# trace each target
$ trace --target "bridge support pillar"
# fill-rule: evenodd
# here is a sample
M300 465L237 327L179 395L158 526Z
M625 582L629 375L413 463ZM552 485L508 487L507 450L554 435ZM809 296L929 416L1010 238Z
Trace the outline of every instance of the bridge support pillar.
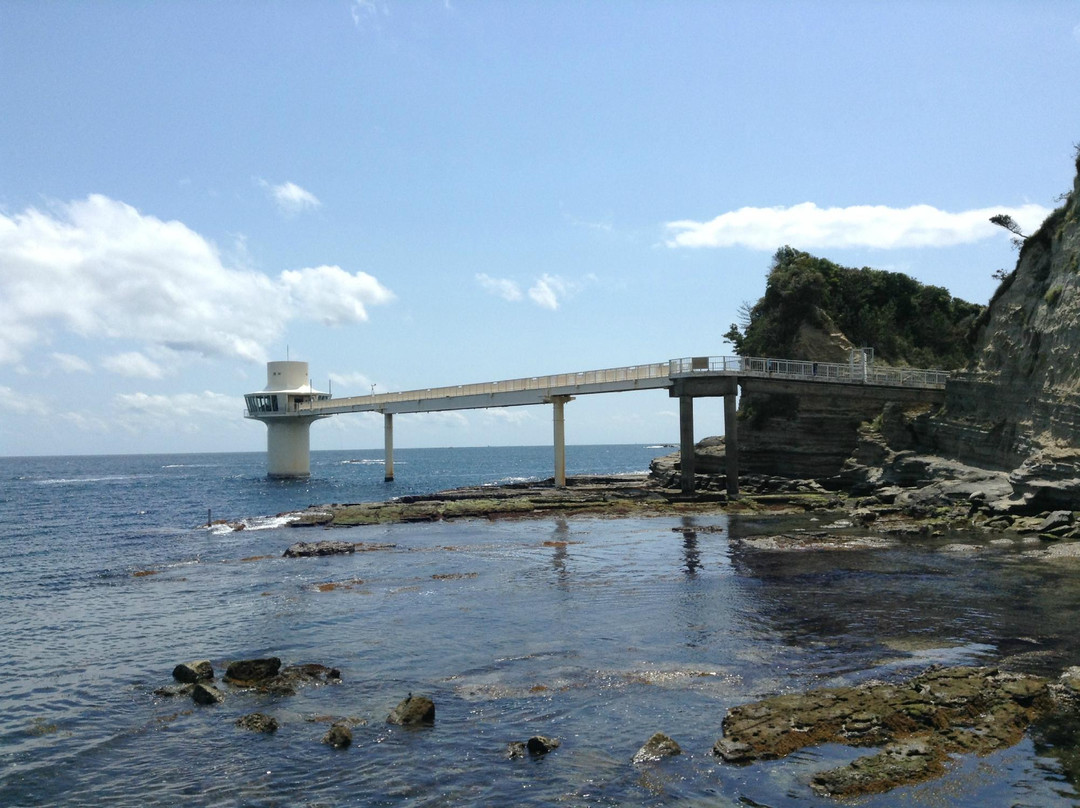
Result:
M738 441L737 426L737 405L736 394L724 395L725 456L726 466L726 491L729 498L737 498L739 494Z
M574 399L569 396L552 396L551 401L553 408L554 454L554 483L557 488L566 488L566 483L565 432L564 415L564 404Z
M268 428L267 441L268 476L272 478L300 478L310 476L310 441L309 430L314 418L294 417L276 420L264 419Z
M680 449L681 489L684 494L691 494L694 490L695 460L694 453L693 396L679 396Z
M393 413L384 413L384 481L389 482L394 480L393 441Z

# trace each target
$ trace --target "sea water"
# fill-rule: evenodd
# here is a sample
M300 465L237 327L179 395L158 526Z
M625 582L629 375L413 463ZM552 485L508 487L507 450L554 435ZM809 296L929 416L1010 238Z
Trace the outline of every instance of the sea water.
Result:
M835 804L809 790L811 775L866 753L835 746L804 750L788 758L737 768L710 755L727 708L768 695L917 673L932 664L990 664L1005 660L1050 676L1079 661L1080 566L1037 559L1025 542L950 535L888 542L872 535L843 549L802 550L767 538L819 530L852 533L840 514L791 518L733 516L498 519L325 530L288 528L280 514L312 504L367 501L458 486L550 477L551 447L397 451L397 480L385 484L379 452L314 452L308 481L268 481L262 454L0 458L0 806L90 805L171 806L721 805L798 806ZM855 801L866 806L1075 806L1076 729L1058 724L1034 728L1020 745L984 758L957 758L939 780ZM208 657L220 674L229 660L273 655L287 664L318 662L341 670L341 683L302 688L291 696L226 691L226 702L209 708L157 693L177 663ZM569 473L611 474L644 471L661 446L568 447ZM288 544L324 537L385 546L380 550L325 558L283 559ZM435 726L412 731L386 724L386 715L409 692L434 699ZM657 730L674 737L684 754L655 764L634 765L632 755ZM559 738L559 748L542 758L507 759L506 745L535 735ZM234 720L256 710L274 716L281 726L272 736L246 732ZM355 742L343 751L320 742L335 719L351 719Z

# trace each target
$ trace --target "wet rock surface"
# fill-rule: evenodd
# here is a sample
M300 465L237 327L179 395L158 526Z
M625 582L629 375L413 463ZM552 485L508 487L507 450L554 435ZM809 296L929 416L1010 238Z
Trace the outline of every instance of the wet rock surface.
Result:
M410 727L430 726L434 724L435 718L435 705L429 698L422 696L414 696L410 693L407 697L398 704L387 717L387 723Z
M355 552L355 545L349 542L328 540L316 542L295 542L284 551L283 556L290 558L350 554Z
M638 764L658 761L668 757L680 755L682 750L678 743L664 733L658 732L652 735L649 739L633 757L633 763Z
M235 722L238 727L253 732L267 734L273 734L279 727L278 721L271 716L261 713L252 713L240 717Z
M882 747L879 753L856 759L847 766L815 775L811 786L821 794L844 797L886 791L900 785L923 781L941 775L950 755L961 753L985 754L1017 744L1029 726L1055 708L1048 681L1044 678L983 667L933 668L903 683L876 682L777 696L730 709L722 722L724 736L715 743L712 753L730 763L743 763L783 757L805 747L829 743Z
M202 681L212 680L214 676L213 668L209 660L199 660L191 662L178 664L172 672L173 678L179 682L191 684Z

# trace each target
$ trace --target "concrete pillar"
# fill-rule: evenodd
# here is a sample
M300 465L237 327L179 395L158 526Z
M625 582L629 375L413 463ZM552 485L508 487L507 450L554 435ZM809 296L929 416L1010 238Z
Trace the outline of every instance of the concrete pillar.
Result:
M274 420L264 419L268 429L267 443L268 476L272 478L293 478L310 476L310 426L314 418L291 417Z
M737 498L739 494L739 485L737 415L736 394L724 395L725 456L726 462L726 492L730 498Z
M681 396L679 400L681 489L684 494L694 493L694 475L695 471L694 448L693 401L693 396Z
M393 447L393 413L384 413L384 480L388 482L394 480Z
M554 453L554 483L557 488L566 488L565 432L564 415L564 404L573 399L569 396L553 396L551 400L553 407Z

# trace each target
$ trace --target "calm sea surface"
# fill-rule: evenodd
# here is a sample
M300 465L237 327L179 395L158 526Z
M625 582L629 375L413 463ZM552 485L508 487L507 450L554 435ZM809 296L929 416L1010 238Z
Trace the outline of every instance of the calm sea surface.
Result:
M0 459L0 806L513 806L588 805L799 806L836 804L813 795L807 784L812 772L848 761L861 752L830 746L747 767L725 766L709 755L727 707L779 692L913 674L930 665L1022 660L1028 669L1049 674L1080 662L1080 563L1049 563L1028 558L1029 545L952 536L844 551L779 551L756 539L780 532L825 528L836 517L819 516L820 522L715 517L478 521L331 530L290 530L274 515L311 504L366 501L463 485L551 476L551 447L396 451L396 482L384 484L379 452L314 452L307 482L269 481L262 454ZM868 806L1060 806L1080 804L1074 784L1080 755L1075 726L1037 727L1021 745L985 758L958 759L943 779L855 802ZM228 660L271 655L288 664L318 662L341 669L342 684L305 688L289 698L233 692L216 708L155 695L178 662L209 657L220 674ZM568 447L569 473L643 472L662 448L635 446ZM393 544L392 549L319 559L284 559L280 554L292 541L326 538ZM434 728L411 732L384 723L390 709L409 693L430 695L438 709ZM679 741L685 754L659 764L632 766L633 753L657 730ZM507 760L506 744L538 734L560 738L562 746L543 759ZM330 717L355 719L353 747L338 752L320 743ZM282 724L274 736L244 732L233 721L253 711L269 712ZM243 520L247 529L206 528L208 508L214 519Z

